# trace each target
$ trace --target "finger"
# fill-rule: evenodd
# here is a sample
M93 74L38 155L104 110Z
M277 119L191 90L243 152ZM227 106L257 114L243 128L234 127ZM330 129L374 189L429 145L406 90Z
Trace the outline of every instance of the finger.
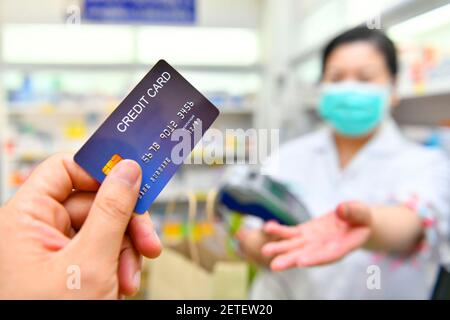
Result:
M63 204L63 205L68 213L72 227L76 230L82 229L81 228L86 219L95 199L96 193L92 192L87 192L77 191L72 193Z
M76 243L86 250L94 251L93 255L117 259L120 249L123 237L130 219L137 200L141 179L141 168L135 161L129 160L122 160L113 168L104 181L99 190L86 220L77 236L79 241Z
M371 221L371 214L370 207L362 203L358 202L350 202L346 203L343 203L338 206L336 210L338 217L347 222L353 225L361 225L368 226Z
M296 237L288 240L283 240L275 242L271 242L267 244L264 245L262 249L262 254L267 257L269 257L279 255L283 253L297 249L300 249L305 243L306 242L304 238L300 237Z
M242 254L247 258L258 264L263 265L268 265L270 260L270 259L262 256L261 249L264 244L271 240L261 229L243 229L240 231L239 246Z
M68 236L70 232L71 225L69 216L63 206L57 201L49 196L35 194L23 199L15 205L16 211L21 216L28 216L36 220L44 223L56 229L60 232Z
M129 233L135 248L143 255L149 258L156 258L161 252L161 243L157 234L155 230L149 214L146 213L141 215L134 215L131 219L130 223L128 227Z
M155 231L151 220L149 214L146 213L141 215L134 215L131 220L128 226L128 231L135 248L143 255L150 258L156 258L161 252L161 243L158 236ZM71 219L72 226L75 230L79 230L82 226L94 201L96 193L91 192L75 192L65 201L64 205Z
M235 238L240 242L244 241L244 240L247 236L249 233L251 231L243 227L240 227L235 233Z
M281 238L289 238L300 235L300 230L301 230L299 226L285 226L281 225L276 222L269 222L265 224L263 229L267 234Z
M249 241L247 240L250 239L252 237L252 233L256 231L248 229L241 227L235 234L235 236L238 241L238 243L239 247L242 252L242 253L247 254L248 248L247 249Z
M298 251L296 250L297 251L293 251L277 256L271 261L270 266L273 271L280 271L295 267L297 262L298 256Z
M74 162L71 154L56 154L47 159L34 169L32 173L19 190L14 198L20 201L27 198L31 195L44 195L49 196L59 202L63 202L72 192L73 189L88 191L96 191L100 185L79 166Z
M119 259L118 277L119 283L119 292L124 295L129 296L136 294L140 287L141 275L141 256L137 250L133 246L130 239L125 235L123 242Z
M263 230L267 230L265 229L272 230L270 229L275 228L281 225L276 221L274 220L269 220L271 221L266 222L263 227Z
M242 243L244 242L248 242L246 240L250 237L254 237L256 233L257 234L261 234L259 235L261 236L265 234L259 229L254 229L243 226L236 231L234 235L237 240Z

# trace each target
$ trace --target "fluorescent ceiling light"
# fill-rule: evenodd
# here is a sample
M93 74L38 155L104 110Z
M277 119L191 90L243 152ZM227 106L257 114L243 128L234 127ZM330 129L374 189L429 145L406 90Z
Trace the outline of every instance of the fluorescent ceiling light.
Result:
M2 30L2 55L5 62L13 63L82 64L102 64L153 63L162 58L175 65L194 66L250 66L258 63L260 54L258 32L251 29L228 28L180 27L148 26L89 25L25 24L6 24Z
M221 66L247 66L259 63L259 46L257 32L251 29L229 28L178 27L143 27L138 30L137 42L138 50L137 54L139 63L153 63L159 59L163 58L168 60L172 64L177 65L200 66L218 65Z
M51 64L90 63L94 64L113 63L128 63L133 61L133 30L129 27L104 25L100 26L96 25L26 24L12 24L3 26L2 35L2 54L4 62L15 63L47 63Z

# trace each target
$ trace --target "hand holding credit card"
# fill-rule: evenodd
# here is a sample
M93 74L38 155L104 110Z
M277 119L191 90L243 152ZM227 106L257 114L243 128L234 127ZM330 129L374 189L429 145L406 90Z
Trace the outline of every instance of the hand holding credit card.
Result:
M122 159L132 159L140 164L142 171L142 184L135 209L136 213L142 214L147 210L209 127L219 115L219 110L164 60L160 60L145 76L112 113L75 155L74 160L93 177L98 181L102 182L111 169Z

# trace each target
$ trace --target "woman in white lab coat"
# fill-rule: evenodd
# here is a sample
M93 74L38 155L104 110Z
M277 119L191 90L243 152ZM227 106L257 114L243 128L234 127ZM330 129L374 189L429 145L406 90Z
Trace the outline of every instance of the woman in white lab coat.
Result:
M361 298L392 299L402 298L429 299L437 268L436 249L441 237L445 237L449 218L450 192L450 172L448 160L441 151L420 146L405 139L390 116L390 109L398 103L395 90L398 68L395 46L381 31L359 27L343 33L328 44L323 53L321 97L317 111L327 124L326 128L292 141L283 146L268 168L274 177L290 185L306 204L314 218L310 222L289 228L270 221L260 230L242 230L238 236L242 247L249 257L267 267L258 276L251 291L251 298L311 299L357 299Z

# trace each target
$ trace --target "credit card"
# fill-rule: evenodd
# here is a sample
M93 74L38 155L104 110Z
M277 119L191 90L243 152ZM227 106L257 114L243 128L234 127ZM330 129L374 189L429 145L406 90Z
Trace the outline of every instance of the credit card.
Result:
M172 67L165 60L160 60L145 76L112 113L74 156L74 160L95 179L101 183L114 166L123 159L131 159L139 163L142 169L142 182L135 210L139 214L145 213L204 134L218 116L220 111Z

